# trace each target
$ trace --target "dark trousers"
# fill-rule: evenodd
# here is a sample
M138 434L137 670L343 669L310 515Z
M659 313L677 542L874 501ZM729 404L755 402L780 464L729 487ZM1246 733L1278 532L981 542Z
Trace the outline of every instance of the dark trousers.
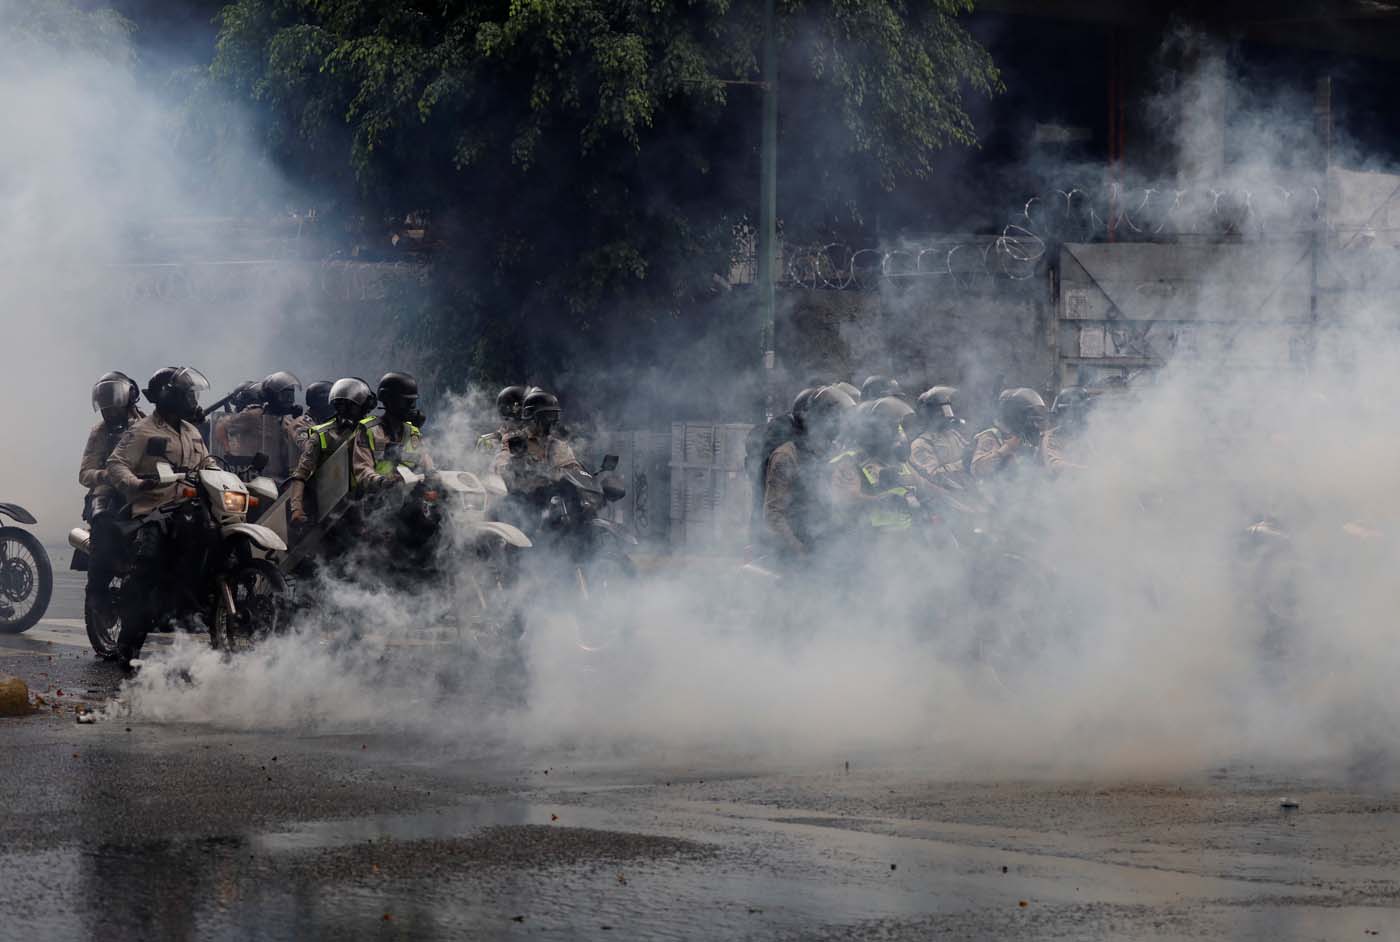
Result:
M133 548L132 568L123 585L120 616L123 623L117 645L124 656L134 657L138 655L147 635L155 626L160 610L166 538L165 529L160 523L144 524L136 533Z

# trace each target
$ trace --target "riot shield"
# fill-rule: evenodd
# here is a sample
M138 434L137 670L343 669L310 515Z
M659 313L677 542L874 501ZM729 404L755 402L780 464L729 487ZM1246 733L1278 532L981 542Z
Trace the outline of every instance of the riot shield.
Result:
M277 532L290 547L279 562L280 569L291 571L310 555L321 542L325 534L345 514L351 499L351 463L353 436L348 437L322 462L306 483L305 496L311 524L296 534L292 533L287 505L288 495L285 490L263 514L259 522Z

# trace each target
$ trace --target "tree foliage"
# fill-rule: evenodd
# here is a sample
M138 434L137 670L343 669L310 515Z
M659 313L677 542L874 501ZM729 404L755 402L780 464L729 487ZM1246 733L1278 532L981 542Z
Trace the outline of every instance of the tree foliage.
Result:
M377 226L415 212L430 217L446 305L429 324L476 338L498 334L516 362L562 332L607 337L667 318L729 266L735 228L748 221L756 204L760 99L761 3L750 0L366 0L236 0L223 9L211 75L223 89L257 104L269 147L297 182L338 201L343 213ZM996 92L1000 81L990 58L957 21L972 0L779 0L781 147L780 215L788 232L807 233L859 224L874 183L887 190L930 172L939 148L976 142L962 96Z

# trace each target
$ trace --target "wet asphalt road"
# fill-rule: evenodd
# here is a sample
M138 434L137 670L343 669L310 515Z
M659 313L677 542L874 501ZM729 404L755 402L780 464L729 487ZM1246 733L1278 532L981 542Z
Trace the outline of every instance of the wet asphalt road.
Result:
M1400 939L1400 792L1371 784L1313 779L1303 772L1226 767L1173 781L1064 783L946 781L933 769L880 766L779 768L759 757L717 756L664 766L633 759L585 764L572 756L473 751L391 737L253 733L115 720L78 726L73 705L104 702L119 682L85 650L73 586L61 583L48 621L29 637L0 639L0 672L22 675L49 705L35 717L0 720L0 939L620 938L887 939ZM1279 807L1283 794L1299 799L1296 812Z

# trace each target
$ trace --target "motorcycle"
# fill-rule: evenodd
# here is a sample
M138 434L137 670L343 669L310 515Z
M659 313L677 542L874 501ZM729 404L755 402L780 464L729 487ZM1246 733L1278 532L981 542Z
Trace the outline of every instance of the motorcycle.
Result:
M44 547L31 532L14 526L2 526L0 530L0 633L19 634L33 627L44 615L51 599L53 584L52 566ZM21 524L31 526L37 522L33 515L16 504L0 503L0 518L9 517Z
M172 544L167 584L171 593L161 601L165 621L174 620L190 629L190 616L200 616L214 648L230 651L239 650L284 627L288 587L272 556L286 550L286 544L270 529L247 521L249 510L265 500L231 472L217 468L176 472L166 461L157 462L157 474L147 477L164 485L178 484L177 496L140 520L123 519L116 524L117 533L129 538L149 522L163 525ZM85 626L94 652L104 659L116 658L120 627L121 595L132 564L129 541L123 541L122 551L114 561L114 574L107 587L85 594ZM81 527L70 530L69 542L76 550L91 553L91 530Z
M542 551L532 555L538 564L549 568L539 574L574 597L570 607L575 617L577 647L591 654L615 643L617 620L601 609L617 589L634 578L637 571L627 549L638 544L637 539L620 525L601 516L607 504L621 500L626 493L614 472L619 458L611 454L605 458L596 476L580 469L564 471L557 480L525 502L534 513L523 512L522 519L531 521L530 532Z

